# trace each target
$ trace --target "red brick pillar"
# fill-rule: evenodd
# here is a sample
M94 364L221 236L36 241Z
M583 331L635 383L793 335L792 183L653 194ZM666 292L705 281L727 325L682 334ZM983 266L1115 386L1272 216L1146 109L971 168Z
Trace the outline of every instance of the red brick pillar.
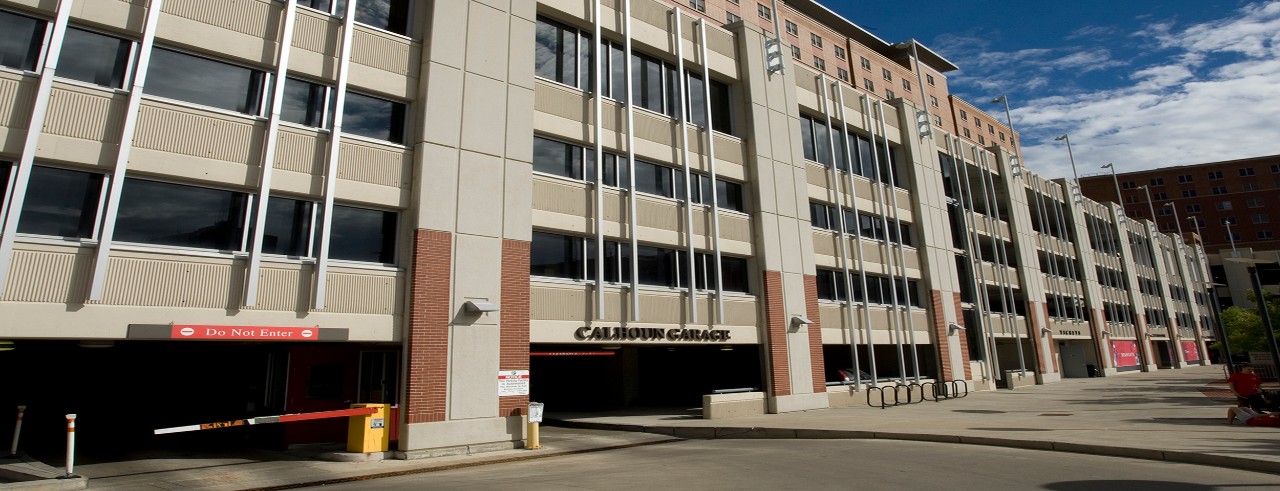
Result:
M806 327L809 333L813 393L826 393L825 374L825 364L821 334L820 310L818 304L816 280L816 275L804 275L804 282L806 305L806 315L813 322Z
M1093 335L1097 343L1095 347L1100 366L1100 368L1111 368L1114 364L1110 357L1106 355L1107 351L1102 346L1106 342L1106 338L1102 335L1101 331L1105 330L1105 317L1101 309L1094 309L1091 316L1093 325Z
M408 335L408 351L405 356L408 364L407 390L404 411L408 423L444 421L446 416L447 362L449 339L451 277L452 237L449 232L419 229L415 231L411 272Z
M961 351L962 363L965 380L971 380L972 378L970 359L970 348L967 343L967 335L963 335L959 337L959 344ZM964 320L961 294L957 292L953 294L954 306L957 318L957 323L964 327L969 328L965 325ZM990 353L989 358L995 355ZM986 361L990 364L990 359Z
M1037 302L1027 300L1027 317L1030 321L1030 331L1029 335L1031 355L1035 358L1036 362L1037 371L1042 374L1047 373L1047 367L1044 360L1044 357L1040 355L1039 333L1041 328L1040 317L1034 314L1038 311L1044 311L1044 319L1048 319L1047 310L1047 303L1043 309L1037 308Z
M786 336L787 332L787 322L782 287L782 273L778 271L764 271L765 293L765 316L767 324L768 357L770 364L768 376L771 382L771 396L786 396L791 394Z
M941 380L954 380L954 374L951 364L951 355L948 341L948 328L942 308L942 296L940 291L931 289L929 293L930 297L930 316L939 360L940 374Z
M504 240L502 249L501 288L500 363L500 370L527 370L529 366L530 334L530 242L515 240ZM521 416L527 407L530 396L506 396L499 399L499 416Z

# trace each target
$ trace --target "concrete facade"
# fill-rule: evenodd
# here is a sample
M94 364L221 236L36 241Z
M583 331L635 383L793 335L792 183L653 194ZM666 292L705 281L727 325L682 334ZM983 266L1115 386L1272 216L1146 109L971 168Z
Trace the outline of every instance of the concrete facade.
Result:
M243 75L255 107L220 107L214 90L169 90L170 66L152 65L147 86L130 70L117 87L72 78L55 65L0 67L0 171L5 178L0 337L44 356L74 359L92 345L102 357L167 350L264 355L266 384L181 399L247 397L246 413L343 408L348 401L396 403L396 441L405 455L521 445L528 401L593 408L707 404L705 415L779 413L853 404L867 387L952 379L986 390L1012 378L1020 384L1207 363L1206 340L1211 340L1202 250L1073 191L1074 182L1034 176L1018 159L1016 134L976 107L947 93L945 73L957 67L921 45L919 78L909 49L885 42L812 1L779 2L781 20L797 27L781 35L781 70L768 69L774 22L734 0L705 1L704 12L663 0L573 1L354 1L381 7L340 15L284 2L0 0L0 14L52 33L34 48L50 61L63 28L109 35L128 48L128 68L148 60ZM142 234L147 224L179 223L157 209L182 210L182 200L136 208L138 186L181 185L188 204L213 191L232 206L206 213L240 214L234 233L222 220L200 229ZM319 341L144 336L142 326L255 327L287 334L319 329ZM533 394L508 391L499 377L528 370ZM610 52L596 77L588 50ZM85 199L39 210L61 193ZM38 400L48 394L25 386L15 397ZM71 52L61 67L73 71L82 60ZM294 217L291 234L279 232L281 217ZM332 359L317 356L317 341L332 351Z

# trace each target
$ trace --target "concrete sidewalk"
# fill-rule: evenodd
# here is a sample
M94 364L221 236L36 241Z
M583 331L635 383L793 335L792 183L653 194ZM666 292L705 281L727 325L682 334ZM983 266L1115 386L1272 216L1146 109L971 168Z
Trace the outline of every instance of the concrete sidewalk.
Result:
M544 427L542 451L516 450L406 461L336 462L315 459L315 453L256 451L221 455L212 453L123 455L118 461L77 466L89 489L280 489L448 469L676 441L688 438L878 438L1005 446L1174 461L1280 473L1280 429L1225 425L1226 406L1233 401L1222 382L1222 368L1214 366L1129 374L1106 378L1070 379L1055 384L989 392L974 392L966 398L881 409L864 406L724 420L704 420L683 411L588 414L548 414L570 428ZM0 489L21 485L28 490L37 483L0 484ZM41 481L48 486L68 484Z

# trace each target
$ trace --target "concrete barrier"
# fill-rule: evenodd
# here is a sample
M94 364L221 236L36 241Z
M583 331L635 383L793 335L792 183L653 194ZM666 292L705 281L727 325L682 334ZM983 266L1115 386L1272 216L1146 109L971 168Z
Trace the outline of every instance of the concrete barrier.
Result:
M766 401L764 392L743 392L741 393L719 394L708 394L703 396L702 414L704 419L721 419L762 415L766 414Z

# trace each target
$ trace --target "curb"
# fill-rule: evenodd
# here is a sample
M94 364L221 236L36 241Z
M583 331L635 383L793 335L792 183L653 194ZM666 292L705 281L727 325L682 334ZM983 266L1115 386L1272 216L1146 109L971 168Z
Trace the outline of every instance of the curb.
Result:
M806 429L757 427L690 427L650 426L573 421L553 420L545 424L571 428L642 432L673 436L684 439L874 439L991 446L1032 450L1051 451L1152 460L1230 468L1276 474L1280 474L1280 462L1243 456L1228 456L1196 452L1168 451L1145 448L992 437L920 433L886 432L858 430Z

